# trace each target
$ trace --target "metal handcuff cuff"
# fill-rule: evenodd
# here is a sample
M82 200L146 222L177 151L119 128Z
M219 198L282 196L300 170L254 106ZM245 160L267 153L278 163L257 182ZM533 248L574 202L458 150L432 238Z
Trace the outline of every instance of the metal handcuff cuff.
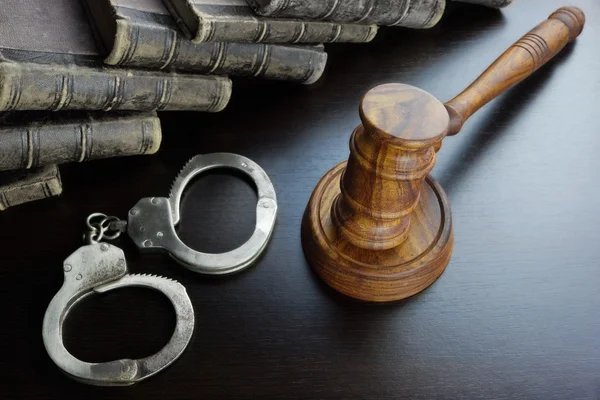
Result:
M68 376L84 383L101 386L120 386L131 385L149 377L169 366L182 354L191 339L194 328L194 311L184 286L172 280L157 276L128 274L124 252L116 246L100 242L104 239L115 239L126 232L141 251L159 250L167 253L183 266L198 273L212 275L223 275L238 272L252 265L265 249L274 228L277 209L277 202L274 188L266 172L254 162L242 156L226 153L216 153L196 156L188 162L176 179L168 198L143 198L130 210L127 222L100 214L92 214L87 221L86 244L66 259L63 265L64 284L49 304L43 323L43 341L49 356ZM177 320L174 333L165 347L154 355L138 360L126 359L102 363L89 363L79 360L69 353L63 343L62 332L63 323L74 306L90 295L125 287L145 287L162 292L171 302L174 307ZM223 254L206 254L191 249L180 240L174 228L180 222L180 204L184 189L195 176L213 168L233 168L244 172L255 182L258 194L257 221L254 233L246 243L237 249Z

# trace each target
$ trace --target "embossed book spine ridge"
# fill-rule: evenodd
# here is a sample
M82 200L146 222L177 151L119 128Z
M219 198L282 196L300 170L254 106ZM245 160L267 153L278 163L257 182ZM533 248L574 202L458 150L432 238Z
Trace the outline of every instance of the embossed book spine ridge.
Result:
M438 23L445 9L446 0L356 0L352 1L336 0L304 0L300 1L288 0L246 0L258 15L282 18L302 18L307 19L382 25L387 26L399 26L424 29L433 27Z
M187 110L217 112L222 110L228 103L231 93L231 82L226 78L215 76L202 77L172 73L168 74L157 72L45 64L23 63L8 61L0 61L0 111L27 110L102 110L106 111L115 110L145 111L158 110Z
M195 43L210 42L275 43L316 43L349 42L359 43L372 41L377 32L377 25L315 21L309 21L297 19L278 19L257 16L244 0L163 0L165 4L185 34Z
M157 116L153 114L112 117L81 119L69 122L34 123L26 125L7 126L0 128L0 170L26 169L53 164L59 164L122 156L153 154L158 151L162 139L160 122Z
M11 207L56 196L62 194L62 184L59 171L57 165L50 165L45 167L24 171L10 171L0 172L0 211L3 211Z
M96 30L96 37L106 56L105 62L112 66L170 70L221 75L248 76L310 84L318 80L324 72L327 59L323 46L300 46L253 43L226 43L222 42L200 43L193 43L181 33L176 24L160 0L128 0L116 2L116 0L86 0L85 3L90 19Z

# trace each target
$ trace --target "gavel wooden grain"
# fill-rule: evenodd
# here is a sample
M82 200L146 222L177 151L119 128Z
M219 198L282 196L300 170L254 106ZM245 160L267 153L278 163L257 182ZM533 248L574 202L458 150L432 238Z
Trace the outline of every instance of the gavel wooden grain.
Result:
M350 137L350 159L331 170L320 180L308 204L302 223L302 240L305 256L318 275L330 286L342 293L366 301L384 302L402 299L424 290L438 278L449 263L454 241L450 207L445 192L429 174L435 163L437 151L446 136L457 134L471 115L494 98L523 80L548 61L581 33L585 20L583 12L575 7L562 7L515 43L463 92L445 104L423 90L404 84L385 84L370 90L363 98L360 107L361 124Z

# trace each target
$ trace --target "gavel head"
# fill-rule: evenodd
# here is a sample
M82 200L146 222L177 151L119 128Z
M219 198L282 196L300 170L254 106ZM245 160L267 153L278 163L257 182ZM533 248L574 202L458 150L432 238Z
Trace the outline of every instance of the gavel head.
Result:
M349 160L328 172L317 185L307 207L302 224L302 243L307 260L325 282L342 293L367 301L390 301L402 299L417 293L432 284L448 265L453 245L452 222L447 198L441 187L428 175L435 163L436 152L446 134L457 134L464 122L481 107L531 74L548 61L581 33L585 20L583 12L575 7L562 7L505 51L482 75L460 94L444 105L424 91L407 85L395 84L379 86L367 93L360 106L361 124L351 136Z
M302 241L306 257L314 269L326 283L344 294L367 301L390 301L402 299L415 294L429 286L442 273L449 261L453 243L450 209L445 193L429 174L435 163L436 153L448 129L449 117L443 104L423 90L405 84L389 84L375 87L365 95L360 106L361 125L355 130L350 139L350 155L348 161L337 166L327 173L318 184L307 207L302 224Z

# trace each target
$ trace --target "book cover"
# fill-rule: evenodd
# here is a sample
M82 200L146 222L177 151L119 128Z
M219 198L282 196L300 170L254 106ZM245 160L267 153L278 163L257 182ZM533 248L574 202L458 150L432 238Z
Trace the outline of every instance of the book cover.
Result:
M165 4L185 34L195 43L219 41L228 42L259 43L313 43L352 42L356 43L369 42L375 37L377 30L377 25L356 24L316 21L307 21L296 19L278 19L257 16L244 0L163 0Z
M13 112L3 116L0 127L0 171L6 170L35 168L46 165L88 161L96 159L125 156L153 154L158 151L162 138L160 121L155 113L130 113L118 112L109 114L80 112L51 113L47 112Z
M105 68L95 43L91 30L80 0L3 0L0 4L0 83L0 111L23 110L128 110L137 111L172 110L219 111L227 105L231 92L231 82L225 77L169 73L128 69Z
M59 171L57 165L50 165L45 167L24 171L8 171L0 172L0 211L4 211L9 208L15 206L60 195L62 192L62 184Z
M494 8L502 8L507 6L512 3L513 0L455 0L453 1L457 1L469 3L481 5Z
M309 84L316 82L321 76L326 66L327 56L322 45L317 46L283 45L252 43L227 43L221 42L193 43L181 33L179 28L161 0L83 0L95 30L101 52L105 57L105 62L113 66L173 70L197 73L258 77L268 79L283 80Z
M439 22L445 9L446 0L356 0L352 1L328 0L304 0L300 1L288 0L246 0L256 13L263 16L286 18L301 18L342 22L366 23L387 26L399 26L418 29L424 29L433 27Z

